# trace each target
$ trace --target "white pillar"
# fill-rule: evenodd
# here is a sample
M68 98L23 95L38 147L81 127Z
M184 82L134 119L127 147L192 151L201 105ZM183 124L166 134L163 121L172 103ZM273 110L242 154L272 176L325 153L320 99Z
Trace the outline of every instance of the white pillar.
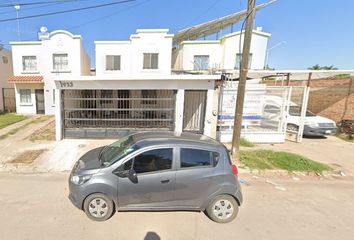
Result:
M177 92L176 97L175 116L175 127L174 131L178 133L181 133L183 130L183 120L184 102L184 96L185 90L183 89L178 89Z
M61 91L63 90L57 89L55 91L56 104L55 115L55 121L56 137L56 141L58 141L62 140L63 135L62 130L62 120L63 122L61 111L62 113L61 109L64 107L62 106Z
M203 134L210 137L214 137L212 135L212 126L213 118L215 118L215 116L213 114L213 106L214 94L214 90L212 89L213 90L208 90L207 93L206 107L204 127L204 132Z

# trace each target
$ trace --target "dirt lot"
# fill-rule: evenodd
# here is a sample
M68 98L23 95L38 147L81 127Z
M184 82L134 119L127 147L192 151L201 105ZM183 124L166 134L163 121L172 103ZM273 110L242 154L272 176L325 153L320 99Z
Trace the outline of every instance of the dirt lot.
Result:
M272 182L283 186L282 190L266 182L267 178L261 176L257 179L250 175L242 175L242 180L248 184L243 184L243 191L245 199L244 205L240 209L239 216L234 222L227 224L218 224L211 221L202 213L190 212L134 212L118 213L106 222L100 223L94 222L88 219L85 214L74 207L67 198L67 181L68 173L25 175L2 173L0 179L1 198L0 225L1 239L8 240L37 240L46 235L46 239L124 239L204 239L270 239L274 240L293 239L342 239L352 239L354 232L352 225L354 221L354 180L347 177L336 180L302 179L295 181L288 177L273 177ZM145 237L150 231L150 237Z

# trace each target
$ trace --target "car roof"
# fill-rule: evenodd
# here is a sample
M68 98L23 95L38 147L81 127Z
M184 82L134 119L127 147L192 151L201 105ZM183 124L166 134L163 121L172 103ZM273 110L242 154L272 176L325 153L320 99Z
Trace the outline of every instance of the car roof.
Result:
M158 131L154 132L142 132L136 133L132 135L135 143L141 147L144 147L156 145L170 145L176 144L181 145L204 146L216 148L224 145L221 144L221 143L207 136L199 134L189 133L184 132L180 133L168 131Z

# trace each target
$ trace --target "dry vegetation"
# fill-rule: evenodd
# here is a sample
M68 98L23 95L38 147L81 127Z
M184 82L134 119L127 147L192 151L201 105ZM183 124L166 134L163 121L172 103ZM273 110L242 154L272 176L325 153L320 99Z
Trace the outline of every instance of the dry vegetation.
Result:
M29 150L22 153L17 156L8 163L15 163L30 164L34 162L40 155L46 151L48 150L46 149L41 149L37 150Z
M54 141L55 139L55 121L52 121L40 129L29 136L29 140L32 141L37 141L41 140L50 141Z

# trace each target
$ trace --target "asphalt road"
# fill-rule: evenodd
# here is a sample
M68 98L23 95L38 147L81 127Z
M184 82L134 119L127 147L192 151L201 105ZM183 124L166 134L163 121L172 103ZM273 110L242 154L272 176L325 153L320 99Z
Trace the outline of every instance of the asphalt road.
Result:
M84 213L73 207L67 198L67 173L24 175L9 174L1 173L0 178L0 239L4 240L29 239L96 239L184 239L258 239L312 239L353 239L354 233L354 180L347 177L334 180L322 180L318 178L294 180L290 177L274 177L267 182L265 177L254 178L247 175L241 177L247 182L243 185L244 199L244 204L241 208L237 219L230 224L217 224L208 219L203 213L189 212L128 212L115 214L109 221L97 223L89 220Z

